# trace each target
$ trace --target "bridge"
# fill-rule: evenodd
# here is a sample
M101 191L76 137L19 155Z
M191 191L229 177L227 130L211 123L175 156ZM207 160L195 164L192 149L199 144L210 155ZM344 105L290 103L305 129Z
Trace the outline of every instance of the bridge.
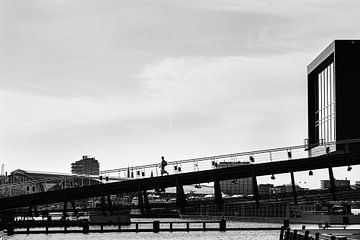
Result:
M2 198L0 200L0 211L25 207L33 207L38 205L62 202L66 203L76 200L97 197L107 198L108 204L111 204L110 195L133 192L138 192L142 194L139 204L148 204L146 191L154 189L162 189L170 187L176 187L177 195L177 204L182 211L186 205L183 187L185 185L214 182L215 201L220 207L223 203L219 181L243 178L252 178L253 184L254 198L258 206L259 198L257 179L260 176L289 173L291 178L293 201L297 205L297 194L295 186L294 172L321 169L328 169L331 188L332 199L337 200L336 187L333 172L334 167L360 165L360 152L355 149L351 149L352 144L360 141L358 138L354 140L342 141L325 144L319 147L323 148L325 154L318 156L307 156L305 151L309 146L305 145L231 154L208 157L183 160L168 162L168 166L173 166L176 173L161 176L157 171L159 164L153 164L105 171L101 172L111 180L106 183L97 182L97 184L52 191L35 193ZM219 161L237 162L242 159L246 159L249 164L237 165L229 165L226 167L217 167ZM337 149L345 149L345 150L330 152L330 144L336 145ZM183 168L186 164L192 165L192 167ZM201 167L206 165L208 169L201 170ZM122 173L125 175L119 182ZM117 176L111 175L114 172Z

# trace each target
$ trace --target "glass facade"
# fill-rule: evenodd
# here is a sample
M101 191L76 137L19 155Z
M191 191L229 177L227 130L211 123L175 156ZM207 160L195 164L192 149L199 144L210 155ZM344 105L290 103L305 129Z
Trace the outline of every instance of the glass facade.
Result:
M318 97L317 102L318 100L316 115L317 116L316 127L318 135L319 144L335 141L336 137L335 126L335 89L334 66L333 62L322 71L318 75Z

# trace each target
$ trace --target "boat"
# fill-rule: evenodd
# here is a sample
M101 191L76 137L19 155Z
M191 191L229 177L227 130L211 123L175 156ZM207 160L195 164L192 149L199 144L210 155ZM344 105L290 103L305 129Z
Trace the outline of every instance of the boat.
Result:
M110 212L106 212L100 211L96 210L98 211L80 212L78 213L76 217L77 220L85 220L89 221L90 224L104 224L123 225L129 225L131 224L130 215L129 211L125 210L118 210Z

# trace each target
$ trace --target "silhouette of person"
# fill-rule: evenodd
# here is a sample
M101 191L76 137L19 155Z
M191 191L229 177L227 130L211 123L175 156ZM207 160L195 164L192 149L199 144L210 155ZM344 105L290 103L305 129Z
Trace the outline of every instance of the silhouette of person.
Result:
M168 172L165 170L165 166L167 166L167 160L166 162L163 155L161 158L162 159L160 169L161 167L161 176L164 176L162 175L167 174L168 176Z

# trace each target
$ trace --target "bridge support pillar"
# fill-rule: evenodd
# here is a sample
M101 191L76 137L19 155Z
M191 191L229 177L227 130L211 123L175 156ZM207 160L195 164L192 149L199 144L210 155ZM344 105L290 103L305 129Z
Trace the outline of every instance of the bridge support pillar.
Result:
M61 220L65 221L67 216L67 202L66 199L63 203L63 214Z
M215 202L217 205L220 212L224 211L223 210L223 205L224 203L222 197L221 189L220 185L220 181L216 178L214 180L214 188Z
M330 161L329 162L328 171L329 173L330 187L332 195L332 200L335 201L336 201L336 187L335 180L332 168L332 165Z
M147 192L146 190L143 190L143 195L142 193L144 201L145 213L147 216L150 212L150 206L148 197Z
M71 201L71 205L74 212L74 215L78 214L77 213L76 205L75 201Z
M177 178L176 183L176 205L179 209L182 214L185 214L186 200L184 191L183 186L179 181Z
M298 203L297 198L297 194L295 181L293 169L291 166L290 169L291 180L292 186L292 191L294 200L294 204L297 205Z
M140 187L139 186L138 195L138 207L142 215L145 215L146 214L144 206L143 197L143 195Z
M110 213L111 215L112 211L112 205L111 196L109 195L107 195L107 206Z
M259 196L258 187L257 180L254 170L252 172L252 182L253 192L256 203L256 208L259 208Z

